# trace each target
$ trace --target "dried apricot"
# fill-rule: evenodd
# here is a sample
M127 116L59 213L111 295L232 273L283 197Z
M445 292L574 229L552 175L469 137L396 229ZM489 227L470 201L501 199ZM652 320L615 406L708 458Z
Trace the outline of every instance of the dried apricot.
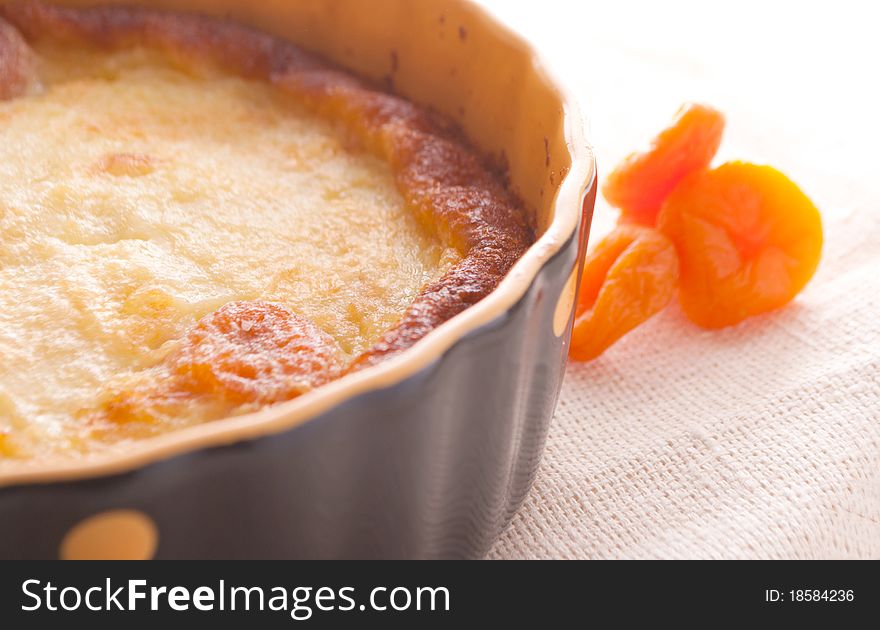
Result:
M121 441L142 439L160 434L172 426L187 426L186 413L195 406L192 394L174 390L175 383L170 379L164 381L168 386L168 390L157 388L154 383L135 384L132 388L120 388L94 407L81 409L75 414L81 422L82 429L78 437L87 440L97 440L108 443Z
M13 447L11 435L3 431L0 431L0 457L13 457L15 454L15 448Z
M709 106L697 104L687 104L680 109L671 125L657 136L646 151L631 154L608 175L603 186L603 194L610 204L622 210L622 220L653 226L663 202L681 180L692 172L708 168L720 145L725 123L724 115Z
M587 256L579 292L570 351L570 356L577 360L590 360L596 358L625 334L664 308L672 299L677 285L678 261L673 244L659 232L651 228L634 225L620 225Z
M184 339L183 346L169 359L172 372L181 378L181 386L192 393L218 396L237 404L249 403L270 404L291 399L331 380L339 374L343 365L343 355L334 339L319 329L315 324L279 304L259 301L231 302L199 321Z
M127 426L129 430L139 433L148 434L152 426L164 421L169 421L191 402L191 397L187 392L177 391L173 382L167 381L169 386L167 390L157 390L153 384L136 384L132 387L121 389L100 404L99 410L89 409L81 412L93 428L105 429L109 426L115 430L122 426Z
M681 183L666 201L658 219L658 228L674 242L681 264L680 299L684 312L697 324L706 328L719 328L735 324L746 318L784 306L806 285L816 270L821 254L823 235L820 213L806 195L789 179L774 168L733 161L712 170L694 174Z

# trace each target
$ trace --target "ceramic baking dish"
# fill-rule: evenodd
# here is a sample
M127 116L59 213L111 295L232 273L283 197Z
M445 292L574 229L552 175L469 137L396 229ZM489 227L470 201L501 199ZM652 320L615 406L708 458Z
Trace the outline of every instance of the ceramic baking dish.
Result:
M342 557L445 558L480 557L507 524L527 492L537 468L563 376L581 255L585 247L595 196L595 166L576 107L546 73L533 51L481 8L465 0L261 0L157 0L121 3L223 15L287 38L455 118L482 152L507 166L512 188L537 215L540 238L489 297L436 329L413 348L380 365L346 377L295 400L261 412L194 427L139 443L121 456L103 457L76 464L44 462L0 476L0 558L104 557L211 558L331 558ZM88 6L98 2L69 1L62 4Z

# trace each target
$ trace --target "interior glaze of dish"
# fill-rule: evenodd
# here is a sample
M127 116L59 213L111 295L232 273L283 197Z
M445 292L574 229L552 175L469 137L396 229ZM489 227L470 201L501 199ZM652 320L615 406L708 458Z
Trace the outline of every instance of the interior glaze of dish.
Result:
M47 454L91 453L131 439L248 411L292 398L352 370L369 366L412 345L433 328L488 294L533 239L525 213L443 119L360 81L285 42L236 25L206 18L126 9L63 10L32 3L13 3L0 8L0 69L0 464Z

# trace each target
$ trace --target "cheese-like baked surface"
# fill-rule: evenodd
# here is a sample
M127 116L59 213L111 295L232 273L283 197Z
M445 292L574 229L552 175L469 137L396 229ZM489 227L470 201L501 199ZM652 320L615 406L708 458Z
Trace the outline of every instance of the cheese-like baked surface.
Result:
M0 471L17 463L129 449L131 441L281 403L404 352L436 328L490 294L535 239L531 217L448 118L382 90L287 41L227 20L198 15L109 6L73 10L30 0L0 3Z
M85 438L80 415L106 392L160 363L197 320L230 301L259 299L280 303L317 324L352 358L365 350L398 320L425 284L437 280L462 256L422 228L404 204L386 161L346 146L346 134L278 93L272 85L212 70L193 76L143 46L114 52L42 42L35 45L43 93L0 102L0 458L41 453L90 451L100 447Z

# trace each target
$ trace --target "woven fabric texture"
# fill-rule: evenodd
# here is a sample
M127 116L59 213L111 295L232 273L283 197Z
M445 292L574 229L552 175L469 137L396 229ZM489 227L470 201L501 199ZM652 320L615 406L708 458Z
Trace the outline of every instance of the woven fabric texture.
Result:
M776 28L791 16L785 5L747 0L725 15L726 27L718 30L715 5L694 0L672 0L667 3L569 3L547 0L547 4L492 2L487 4L530 37L576 94L590 116L601 173L655 132L684 99L706 100L728 113L729 125L719 161L739 158L774 164L799 183L823 211L826 244L821 267L804 293L786 309L720 332L704 332L689 323L675 304L591 364L570 365L537 481L522 510L489 554L489 558L880 558L880 178L876 174L878 90L866 82L867 60L880 57L880 44L859 18L860 4L844 0L832 13L797 3L798 30ZM616 212L599 201L592 243L613 225ZM814 47L818 32L825 44Z

